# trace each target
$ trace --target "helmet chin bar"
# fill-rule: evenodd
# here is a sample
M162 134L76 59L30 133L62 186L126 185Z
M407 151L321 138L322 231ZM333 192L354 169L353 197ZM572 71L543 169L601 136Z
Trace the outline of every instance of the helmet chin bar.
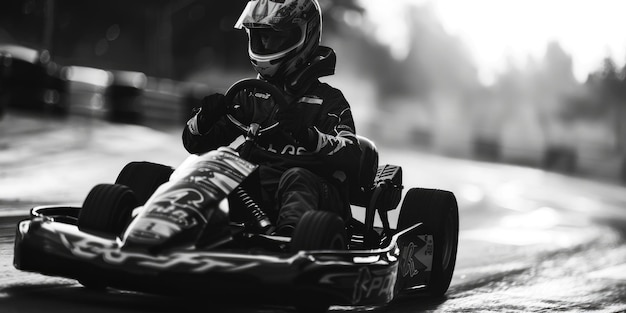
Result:
M306 37L306 29L303 27L300 28L301 34L300 40L290 47L282 51L271 54L266 54L266 55L255 53L252 49L249 37L248 51L249 58L255 69L265 79L269 81L280 81L290 73L285 73L285 67L289 66L285 63L293 62L305 43ZM250 33L247 28L246 30L250 37Z

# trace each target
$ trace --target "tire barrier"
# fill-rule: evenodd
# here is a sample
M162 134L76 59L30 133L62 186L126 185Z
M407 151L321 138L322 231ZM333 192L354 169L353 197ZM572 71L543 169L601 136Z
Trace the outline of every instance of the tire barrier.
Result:
M98 69L78 67L68 67L67 73L68 97L68 110L69 114L86 116L118 123L137 124L156 128L182 126L191 116L193 107L199 106L202 98L213 90L202 84L194 84L150 77L140 72L120 71L105 71Z
M542 168L551 171L567 174L575 174L577 171L578 155L575 149L571 147L561 146L548 146L544 152L544 156L542 162Z
M119 71L112 71L111 74L112 79L110 84L105 90L104 94L105 104L108 110L107 118L113 122L136 124L141 124L144 114L142 97L147 83L147 78L144 74L139 72Z
M502 147L499 142L494 139L479 137L474 139L472 152L475 158L482 161L496 162L501 160L502 154Z
M64 115L68 113L68 109L66 100L67 86L66 82L61 76L61 67L50 60L50 54L45 50L37 50L20 46L0 44L0 117L2 113L2 108L8 108L55 115Z
M476 160L497 163L518 165L541 169L551 172L591 179L626 185L626 155L622 152L615 151L611 152L602 152L587 150L580 150L576 147L556 144L544 146L543 149L531 152L527 151L528 156L535 155L532 158L528 157L523 160L513 158L509 155L510 151L505 149L505 144L494 139L484 138L475 138L472 143L470 157Z

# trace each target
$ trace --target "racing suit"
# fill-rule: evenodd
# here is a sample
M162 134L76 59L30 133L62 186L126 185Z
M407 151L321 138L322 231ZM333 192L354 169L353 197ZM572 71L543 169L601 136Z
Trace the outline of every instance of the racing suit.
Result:
M317 142L301 145L289 134L280 130L268 132L257 139L256 146L250 154L249 161L259 165L259 177L264 208L271 207L274 212L265 212L277 220L278 230L287 229L290 233L295 227L300 217L308 210L325 210L338 213L346 222L351 216L348 187L349 180L358 173L361 152L355 133L355 127L350 107L341 91L316 79L297 100L290 102L290 106L296 105L303 123L316 132ZM261 91L249 91L244 90L234 98L231 114L244 124L257 123L263 128L275 123L278 109L270 95ZM184 146L190 153L199 154L230 144L242 134L225 116L218 119L205 134L195 135L186 126L182 136Z

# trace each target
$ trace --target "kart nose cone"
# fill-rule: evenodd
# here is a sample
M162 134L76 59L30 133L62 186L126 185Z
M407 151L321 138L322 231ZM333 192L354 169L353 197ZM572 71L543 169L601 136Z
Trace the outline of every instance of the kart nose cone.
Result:
M176 224L161 220L154 219L147 217L136 219L128 228L128 230L124 237L124 244L129 243L141 245L153 246L161 244L178 232L180 232L180 228Z

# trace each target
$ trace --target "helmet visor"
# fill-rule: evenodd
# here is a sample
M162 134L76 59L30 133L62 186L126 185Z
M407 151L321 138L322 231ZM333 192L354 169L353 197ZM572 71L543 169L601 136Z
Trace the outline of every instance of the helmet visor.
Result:
M286 30L277 30L270 28L255 28L249 29L250 48L252 52L258 55L267 55L279 53L290 49L299 44L304 35L302 30L298 27L294 27Z

